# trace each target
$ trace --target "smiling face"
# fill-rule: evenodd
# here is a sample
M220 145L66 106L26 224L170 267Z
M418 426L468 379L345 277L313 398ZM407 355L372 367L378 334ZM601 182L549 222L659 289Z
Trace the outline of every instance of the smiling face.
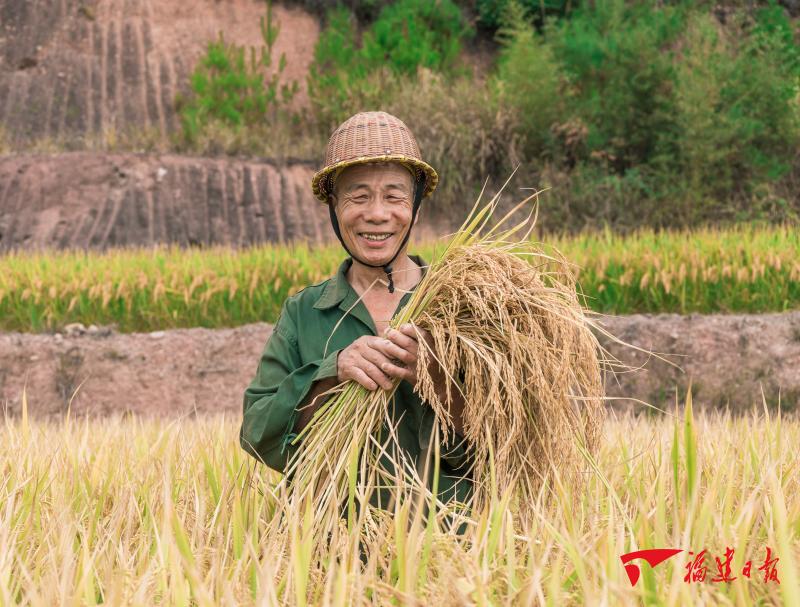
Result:
M361 260L374 265L383 265L391 260L411 223L413 202L413 182L411 174L405 167L396 163L359 164L345 169L336 180L331 202L335 207L342 237L349 250Z

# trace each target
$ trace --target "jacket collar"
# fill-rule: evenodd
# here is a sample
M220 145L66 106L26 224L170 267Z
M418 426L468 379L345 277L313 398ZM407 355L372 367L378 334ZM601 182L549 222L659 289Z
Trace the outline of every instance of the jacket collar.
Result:
M353 262L352 258L348 257L340 265L336 275L329 280L322 294L313 307L317 309L328 309L340 305L347 297L352 292L354 302L358 297L354 290L347 280L346 274ZM417 265L421 267L423 278L428 270L427 264L419 255L408 255Z

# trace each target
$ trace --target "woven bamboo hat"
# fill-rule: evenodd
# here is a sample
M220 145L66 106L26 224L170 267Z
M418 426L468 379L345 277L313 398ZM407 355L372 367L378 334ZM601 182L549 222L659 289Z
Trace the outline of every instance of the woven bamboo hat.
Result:
M422 160L417 143L412 133L402 121L394 116L382 111L357 113L339 126L330 138L326 151L325 166L312 177L312 189L315 196L323 202L327 203L333 187L333 181L339 170L353 165L384 161L398 162L406 166L417 179L424 172L427 176L423 197L430 195L438 184L438 175L432 167Z

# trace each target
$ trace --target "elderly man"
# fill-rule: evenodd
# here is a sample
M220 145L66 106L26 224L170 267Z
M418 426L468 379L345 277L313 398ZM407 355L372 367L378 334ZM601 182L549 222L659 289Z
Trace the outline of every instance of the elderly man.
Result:
M433 451L431 440L434 418L433 410L413 391L417 381L418 330L426 340L430 335L410 325L387 329L392 316L403 307L425 273L426 265L420 257L407 255L408 237L416 221L421 200L433 191L439 178L433 168L421 159L415 138L400 120L384 112L362 112L350 118L333 133L327 148L326 165L312 177L313 194L328 205L333 228L348 256L334 277L304 289L287 299L260 361L255 378L245 392L240 442L246 451L276 470L283 471L297 446L291 444L321 403L318 396L343 381L354 380L369 390L390 389L394 380L400 379L390 410L397 427L398 445L421 470ZM457 395L450 405L456 431L442 444L438 485L440 499L465 501L471 492L468 457L461 437L463 400ZM445 391L445 377L434 360L430 371Z

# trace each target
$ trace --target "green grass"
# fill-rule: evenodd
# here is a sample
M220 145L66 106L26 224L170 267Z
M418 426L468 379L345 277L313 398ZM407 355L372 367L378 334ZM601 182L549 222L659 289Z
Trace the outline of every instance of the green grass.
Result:
M313 249L303 245L269 246L238 250L224 248L192 249L115 250L107 252L65 252L13 253L0 257L0 330L35 331L53 330L72 322L103 325L116 324L120 331L143 331L179 327L229 327L258 321L275 322L285 297L332 275L345 256L339 245ZM580 285L589 308L609 314L651 313L774 312L800 308L800 232L790 227L766 228L746 226L733 229L654 233L646 230L624 238L610 233L545 238L546 247L556 246L578 267ZM435 244L424 243L411 249L430 261Z
M586 490L575 496L562 491L550 507L537 507L530 527L521 530L514 509L499 499L475 514L462 539L437 524L417 524L405 501L386 518L378 519L377 531L364 542L371 558L363 565L358 558L359 529L345 529L322 541L309 535L311 511L293 504L281 491L275 491L278 475L257 464L238 447L238 420L220 417L166 420L115 417L104 419L0 420L0 604L5 605L374 605L798 605L800 494L793 445L800 443L800 422L753 413L745 416L699 415L691 422L678 418L625 417L607 422L595 472L587 476ZM643 577L632 588L620 561L621 554L647 548L675 548L685 551L652 569L639 560ZM689 583L683 581L689 550L696 552L708 549L706 581ZM716 556L724 557L726 547L734 548L732 583L713 583ZM779 583L764 581L760 567L769 546L776 557ZM740 575L747 560L753 561L751 578Z

